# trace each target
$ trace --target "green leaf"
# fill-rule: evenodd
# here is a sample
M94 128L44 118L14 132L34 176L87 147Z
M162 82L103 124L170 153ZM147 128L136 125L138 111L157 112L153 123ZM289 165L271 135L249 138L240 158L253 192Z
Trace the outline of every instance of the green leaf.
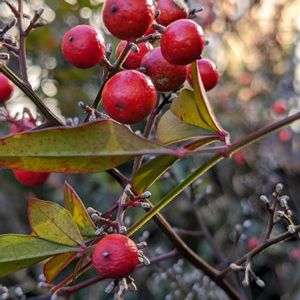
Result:
M156 203L154 207L150 210L140 219L136 223L130 227L126 233L127 236L130 236L145 225L149 221L162 209L168 204L172 201L192 183L202 176L204 174L211 168L219 162L225 158L222 154L218 154L213 157L196 170L183 180L173 189L165 196L158 202Z
M73 252L78 252L80 248L76 247L71 247L64 245L59 244L48 241L35 236L23 235L10 235L0 235L0 276L4 276L32 265L52 256L64 253Z
M64 194L65 208L72 214L73 218L77 224L82 235L82 236L87 237L96 235L95 234L95 226L88 213L81 199L80 198L71 186L66 182L65 185L64 190Z
M63 269L64 269L77 257L77 253L64 253L55 256L50 259L44 266L43 272L45 276L47 283L51 283Z
M132 184L133 191L136 193L141 193L145 191L156 181L178 160L177 156L162 155L147 162L134 174Z
M179 95L172 103L171 107L171 111L178 117L189 124L200 127L206 130L219 133L223 135L227 134L221 126L217 120L212 109L208 99L200 76L199 75L197 64L194 62L192 65L192 71L193 83L194 91L186 89L182 90Z
M128 161L137 156L145 154L174 154L171 150L138 136L125 126L110 120L101 120L74 127L69 127L49 128L37 131L22 133L0 139L0 167L19 169L27 169L40 172L61 172L65 173L98 172L110 169Z
M155 183L175 162L179 160L178 157L169 155L162 155L147 162L140 167L135 173L132 180L132 187L135 193L141 193L148 189L151 185ZM213 135L206 135L208 136L203 136L196 140L184 146L183 148L191 151L208 144L218 139L218 137Z
M41 200L33 198L29 199L29 206L28 210L29 220L32 230L36 235L42 238L62 244L72 246L77 244L79 245L84 241L81 235L77 225L74 220L70 212L64 208L54 202Z
M195 138L207 137L211 135L209 132L205 131L199 127L191 125L181 120L174 114L169 110L160 118L157 129L157 137L159 142L163 144L170 144Z

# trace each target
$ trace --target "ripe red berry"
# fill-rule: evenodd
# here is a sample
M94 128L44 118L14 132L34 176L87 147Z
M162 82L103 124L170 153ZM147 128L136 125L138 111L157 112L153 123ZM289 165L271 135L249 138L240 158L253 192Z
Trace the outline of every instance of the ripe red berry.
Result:
M180 87L184 82L186 78L187 73L186 66L182 66L170 64L162 55L161 50L159 47L148 52L144 57L142 61L141 66L146 68L146 74L151 77L151 79L154 84L155 88L159 91L164 91L162 92L170 91L174 90Z
M218 82L220 78L220 75L218 70L215 65L211 60L204 58L197 60L198 71L200 74L205 90L208 91L215 87ZM190 64L187 68L187 80L192 87L193 87L191 65Z
M13 169L15 170L12 170L17 180L22 184L29 187L33 187L44 184L46 182L50 175L50 173L46 172L35 172L27 170L19 170ZM18 122L10 124L9 130L11 134L14 134L24 132L36 126L34 121L25 118L23 119L18 121Z
M105 25L110 32L115 36L120 39L125 40L132 40L140 37L145 34L151 25L154 19L155 15L155 8L152 0L107 0L104 7L103 12L103 20Z
M300 261L300 248L295 248L291 250L289 254L290 259L296 261Z
M236 152L233 156L234 162L237 163L235 164L239 166L243 166L245 165L247 161L245 157L244 152L240 150L241 151Z
M122 66L126 69L136 69L140 67L141 63L142 60L146 53L153 48L151 44L147 42L145 43L140 43L137 45L138 49L138 52L136 53L132 51L131 50L129 54ZM127 43L127 41L121 41L118 45L116 51L116 55L118 58L124 49Z
M277 101L273 103L272 107L272 111L276 114L280 114L284 113L287 109L288 106L286 101L284 100L277 100Z
M278 132L278 136L279 140L283 143L289 142L290 141L292 137L292 131L286 128L284 129L283 129Z
M103 278L120 278L128 276L137 266L139 261L138 256L138 250L134 241L123 235L119 234L110 234L105 237L99 241L95 248L93 253L92 262L93 266L99 275Z
M13 92L14 88L13 84L9 81L9 80L4 74L0 73L0 103L7 102L5 101L9 100Z
M164 57L168 62L172 64L185 65L193 62L194 60L199 59L204 48L205 44L205 39L203 31L201 26L191 20L185 19L180 19L168 25L161 39L161 50Z
M101 62L104 57L105 53L105 44L104 39L100 32L92 26L88 25L78 25L69 30L64 36L62 42L61 48L64 56L67 61L71 64L79 68L90 68Z
M159 32L151 26L150 26L148 30L145 32L144 36L152 34ZM154 20L152 24L157 24Z
M253 250L254 249L261 243L260 239L258 239L258 238L254 236L255 237L250 238L247 243L247 247L249 251Z
M183 0L159 0L157 3L157 7L160 13L156 20L159 24L166 26L175 21L179 19L184 19L188 17L188 8Z
M46 172L36 172L25 170L18 170L14 169L13 172L17 180L22 184L28 187L32 187L30 188L44 184L46 182L50 175L50 173Z
M102 97L102 103L104 108L110 117L121 123L130 124L142 121L151 111L155 107L157 100L157 93L154 86L149 77L142 73L135 70L126 70L118 73L108 80L104 87Z

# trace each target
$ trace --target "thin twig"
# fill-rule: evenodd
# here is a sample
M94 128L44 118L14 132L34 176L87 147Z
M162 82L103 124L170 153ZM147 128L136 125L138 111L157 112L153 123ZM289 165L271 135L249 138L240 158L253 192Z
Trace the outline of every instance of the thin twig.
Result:
M118 206L117 212L116 221L119 225L119 229L121 225L122 227L123 225L124 214L125 212L124 207L126 203L127 194L127 190L130 189L130 185L128 183L127 185L124 189L120 197L117 202Z
M30 98L38 108L46 119L47 119L49 127L52 126L63 126L63 122L55 115L54 115L52 111L48 109L48 108L39 97L32 89L30 86L20 79L20 78L1 62L0 63L0 72L4 74Z
M24 0L18 0L18 13L17 20L18 18L19 36L19 61L21 77L26 84L30 86L30 84L28 80L27 68L26 51L26 35L23 26L23 19L24 15L23 8Z
M63 289L60 294L64 295L65 296L70 296L77 292L78 291L88 287L97 283L104 280L105 279L99 276L94 276L96 277L91 278L73 286L64 288ZM179 255L177 251L173 250L171 251L152 258L150 260L152 265L148 265L140 264L137 268L142 268L150 266L161 262L178 256ZM30 297L29 300L31 299Z
M124 189L126 186L130 181L126 176L121 173L118 169L114 168L114 169L107 170L106 172L112 176Z
M247 261L247 258L252 258L266 249L272 245L276 244L283 241L287 240L295 236L295 234L300 232L300 225L295 225L297 226L294 226L295 233L291 233L292 232L286 231L286 232L275 237L267 240L245 255L234 262L235 265L241 265ZM232 270L229 266L219 273L219 277L223 278L227 276Z

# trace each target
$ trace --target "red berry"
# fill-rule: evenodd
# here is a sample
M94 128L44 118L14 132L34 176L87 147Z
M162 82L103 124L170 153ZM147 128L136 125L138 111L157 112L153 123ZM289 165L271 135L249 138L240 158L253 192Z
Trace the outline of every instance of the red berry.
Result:
M236 152L233 156L234 162L235 160L236 165L240 166L244 166L246 163L247 162L243 151L240 151Z
M93 27L89 25L78 25L69 30L64 36L62 42L61 48L64 56L67 61L71 64L79 68L90 68L101 62L104 57L105 53L105 45L104 38L98 30Z
M105 25L111 34L122 40L132 40L140 37L145 34L151 25L154 19L155 15L155 8L152 0L107 0L104 7L103 12L103 20Z
M136 46L138 46L138 52L136 53L132 51L131 50L129 54L122 66L126 69L135 69L141 66L141 62L146 53L153 48L151 44L147 42L145 43L140 43ZM116 52L116 56L119 57L125 47L127 43L127 41L122 41L118 44Z
M164 57L168 62L172 64L185 65L193 62L194 60L199 59L204 48L205 44L205 39L203 31L201 26L191 20L185 19L181 19L174 22L167 26L166 30L162 36L161 41L161 50Z
M118 73L108 80L103 89L102 100L103 106L110 117L121 123L130 124L141 121L148 116L151 111L155 106L157 101L157 93L154 86L149 77L142 73L134 70L126 70Z
M132 273L137 266L139 262L138 255L138 250L134 241L123 235L119 234L110 234L105 237L98 242L95 248L93 253L92 262L93 266L99 275L103 278L120 278L125 277Z
M156 33L159 32L155 29L151 27L153 26L150 26L148 30L145 32L144 36ZM154 20L152 24L157 24Z
M158 17L156 19L159 24L166 26L175 21L179 19L184 19L188 17L188 9L186 5L183 0L159 0L157 3L157 7L160 13Z
M284 100L277 100L274 104L273 102L272 109L275 114L281 114L285 112L288 106L286 101Z
M13 172L17 180L22 184L28 187L33 187L41 185L45 183L46 182L50 175L50 173L46 172L36 172L25 170L18 170L14 169Z
M25 170L19 170L13 169L15 170L12 170L17 180L22 184L29 187L34 187L40 185L41 185L46 182L50 175L50 173L46 172L36 172ZM14 134L24 132L36 126L34 121L25 118L20 120L19 120L15 123L10 124L9 130L11 134Z
M291 140L292 136L292 132L288 129L283 129L279 131L278 136L280 141L284 143L285 143Z
M13 92L14 88L13 84L9 81L9 80L4 74L0 73L0 103L7 102L5 101L9 100Z
M300 248L295 248L293 249L292 249L289 255L289 256L291 260L300 261Z
M249 239L247 243L247 247L249 251L250 251L254 249L261 243L260 239L257 238L257 237L253 237Z
M146 68L146 74L151 77L152 82L153 82L156 89L163 92L170 91L174 90L180 87L184 82L186 78L187 73L186 66L182 66L170 64L162 55L160 48L155 48L147 53L144 57L142 61L141 66Z
M215 65L211 60L204 58L197 60L198 71L200 74L205 90L208 91L215 87L219 80L220 76L219 72ZM192 77L192 69L190 64L187 69L188 74L187 75L187 80L191 86L193 86Z

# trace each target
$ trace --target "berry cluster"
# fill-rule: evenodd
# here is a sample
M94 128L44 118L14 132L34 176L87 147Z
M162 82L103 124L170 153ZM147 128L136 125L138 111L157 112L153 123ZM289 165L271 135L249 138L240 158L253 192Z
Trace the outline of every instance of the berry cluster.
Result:
M105 54L105 40L99 31L90 25L79 25L71 29L64 35L61 46L64 57L71 64L79 68L89 68L99 64L108 66L112 71L108 72L102 94L102 105L107 114L116 121L126 124L131 124L139 122L146 118L155 107L157 103L157 91L164 92L170 92L179 88L183 85L186 79L192 87L191 63L197 60L198 67L205 89L210 90L216 85L219 79L219 73L212 61L200 58L206 43L202 27L194 21L189 19L189 11L183 0L161 0L157 1L147 0L106 0L103 10L103 20L105 25L110 33L121 40L117 46L116 53L117 60L115 64L110 64ZM155 44L155 49L151 43L160 38L160 45Z

